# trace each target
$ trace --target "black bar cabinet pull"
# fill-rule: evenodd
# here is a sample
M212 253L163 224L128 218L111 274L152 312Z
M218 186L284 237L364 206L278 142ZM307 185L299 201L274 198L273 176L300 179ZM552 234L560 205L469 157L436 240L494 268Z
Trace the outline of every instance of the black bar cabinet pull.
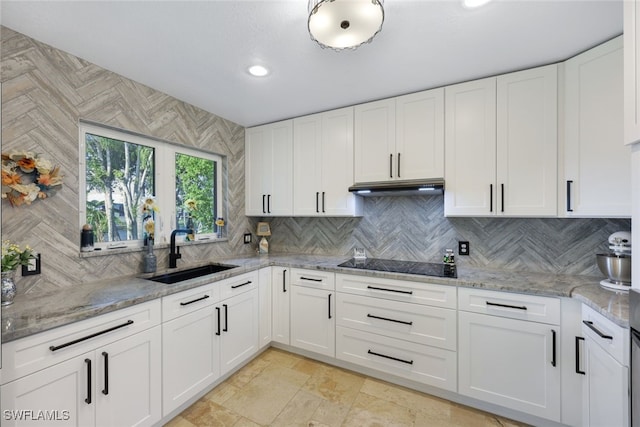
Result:
M393 164L393 154L390 154L389 167L390 174L390 178L393 178L392 168Z
M384 291L391 292L406 294L413 294L413 291L408 291L391 289L376 287L368 285L367 287L368 289Z
M266 213L266 207L265 209L266 204L265 203L266 196L264 193L262 196L262 207L263 213Z
M604 339L613 340L613 337L610 335L606 335L594 326L593 322L591 321L583 320L583 323L587 326L602 338Z
M108 353L106 352L102 352L102 355L104 359L104 389L102 390L102 394L107 395L108 395L109 392L108 387L109 389L109 384L108 363Z
M316 192L316 213L319 213L319 192Z
M287 270L285 268L283 271L283 279L282 284L283 288L283 292L287 292L286 287L286 274Z
M227 304L223 304L224 310L224 317L225 325L223 329L224 333L228 331L228 306Z
M322 195L322 213L325 213L325 193L323 190Z
M251 281L247 281L247 282L237 285L233 285L232 284L231 289L234 289L251 284L253 282Z
M392 322L408 325L412 325L414 323L411 321L405 321L388 318L378 316L370 314L367 314L367 317L370 318Z
M573 212L573 210L571 206L571 189L573 182L572 180L567 180L566 184L567 204L567 212Z
M400 178L401 176L401 153L397 153L398 158L397 159L397 177Z
M369 354L381 357L400 362L411 365L414 363L413 360L406 360L378 353L374 352L369 349L367 354Z
M322 279L318 279L310 278L302 276L303 277L300 277L301 280L305 280L317 282L322 282Z
M267 194L267 213L271 213L270 207L270 203L271 195L270 193L268 196Z
M332 293L328 294L328 319L330 319L332 318L331 311L331 299Z
M486 305L491 306L495 306L499 307L516 309L521 310L527 310L527 307L525 306L518 306L505 304L495 303L488 301L486 301Z
M552 333L552 358L551 365L554 367L556 367L556 331L552 329L551 331Z
M493 212L493 184L490 184L490 212Z
M95 333L75 340L62 344L58 346L50 346L49 349L53 352L58 350L78 343L112 331L125 327L134 323L133 319L128 321L120 325L115 326Z
M217 317L217 328L216 335L221 335L221 320L220 307L216 307Z
M85 398L85 403L90 404L92 403L92 383L91 379L92 371L91 364L91 359L87 358L84 360L87 367L87 398Z
M586 375L586 371L580 370L580 341L584 341L584 339L585 338L576 336L575 339L575 352L576 356L575 365L575 369L577 374Z
M504 184L501 184L501 212L504 212L505 201L504 192Z
M208 295L205 295L201 297L187 302L181 302L180 304L181 306L185 306L193 303L207 299L211 296Z

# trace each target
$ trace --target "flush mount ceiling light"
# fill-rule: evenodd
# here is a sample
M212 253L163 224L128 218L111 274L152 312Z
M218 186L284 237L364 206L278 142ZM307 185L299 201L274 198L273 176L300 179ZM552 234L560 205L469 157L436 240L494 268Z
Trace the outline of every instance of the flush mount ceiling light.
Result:
M384 19L383 0L309 0L309 9L308 28L311 38L321 46L337 50L348 49L354 49L363 44L370 42L381 29Z
M261 65L254 65L248 68L248 72L253 76L260 77L267 76L265 75L269 74L269 70L265 67Z

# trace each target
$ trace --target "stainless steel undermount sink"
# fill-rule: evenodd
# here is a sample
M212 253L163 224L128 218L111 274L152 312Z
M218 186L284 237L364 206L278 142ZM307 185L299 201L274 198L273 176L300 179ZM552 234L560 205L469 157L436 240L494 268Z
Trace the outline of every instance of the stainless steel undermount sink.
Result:
M174 284L183 281L199 277L224 271L238 267L235 265L213 264L197 267L184 270L153 276L146 279L167 284Z

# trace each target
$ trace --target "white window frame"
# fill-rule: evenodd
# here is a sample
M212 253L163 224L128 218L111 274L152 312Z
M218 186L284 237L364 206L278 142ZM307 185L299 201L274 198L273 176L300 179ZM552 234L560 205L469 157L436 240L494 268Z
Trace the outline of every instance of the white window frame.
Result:
M171 231L175 229L176 221L175 196L175 157L176 153L199 157L216 162L216 203L218 216L224 217L225 207L222 203L222 172L223 160L222 156L201 150L162 141L146 136L85 122L81 122L79 126L79 221L81 225L86 223L86 151L85 134L88 133L105 137L129 142L154 148L155 160L154 172L155 188L155 201L160 211L155 213L156 231L156 244L169 243ZM142 239L124 241L108 242L96 242L95 247L106 249L143 247L144 243ZM196 241L201 240L209 241L218 239L216 231L212 233L196 234ZM178 235L175 240L182 243L185 239L185 235Z

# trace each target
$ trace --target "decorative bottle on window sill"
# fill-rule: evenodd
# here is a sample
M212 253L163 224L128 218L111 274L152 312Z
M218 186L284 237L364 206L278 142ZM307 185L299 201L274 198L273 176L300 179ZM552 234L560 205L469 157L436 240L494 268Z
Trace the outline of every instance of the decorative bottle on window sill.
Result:
M190 213L187 219L186 228L193 231L194 232L186 235L186 240L189 241L195 241L194 222L191 214Z
M224 219L221 217L219 217L215 222L215 224L217 228L217 238L220 239L222 238L223 232L223 228L225 224Z
M147 238L147 251L143 257L143 273L151 273L156 271L157 267L157 258L155 254L153 249L154 243L154 238Z

